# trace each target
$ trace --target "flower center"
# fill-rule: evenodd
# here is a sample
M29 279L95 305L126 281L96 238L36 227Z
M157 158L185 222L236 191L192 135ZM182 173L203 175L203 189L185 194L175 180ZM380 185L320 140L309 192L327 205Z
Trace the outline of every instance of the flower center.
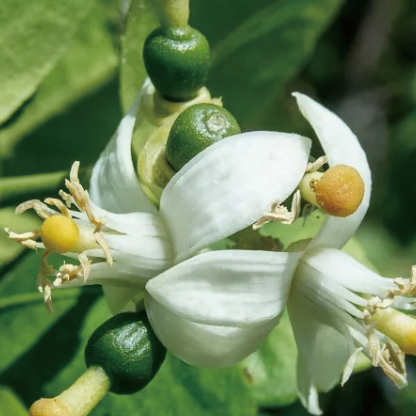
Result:
M6 229L10 239L36 251L38 247L36 239L40 237L46 249L42 256L41 267L37 282L39 290L44 294L45 302L49 310L52 310L51 295L52 282L45 276L54 275L56 278L52 285L57 286L76 278L83 277L85 283L91 271L91 262L85 252L90 249L102 249L108 267L113 265L113 260L109 248L101 231L105 225L105 218L98 218L93 211L93 206L90 201L88 192L82 186L78 178L79 162L74 162L70 172L70 180L65 180L69 193L61 191L59 193L62 199L48 198L43 202L39 200L29 200L19 205L16 209L16 214L20 214L32 208L44 221L40 229L29 232L18 234ZM67 252L78 253L79 265L65 263L57 270L47 263L47 258L52 253L69 253ZM69 209L72 205L76 206L90 224L76 224ZM59 211L53 210L51 206L56 207Z

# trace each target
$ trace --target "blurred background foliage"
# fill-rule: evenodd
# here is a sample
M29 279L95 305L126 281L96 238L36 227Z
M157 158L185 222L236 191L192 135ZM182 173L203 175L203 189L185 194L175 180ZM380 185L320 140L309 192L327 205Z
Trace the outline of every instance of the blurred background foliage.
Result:
M225 105L238 119L244 130L267 129L301 133L313 137L313 133L300 115L290 93L296 90L309 94L340 115L359 137L372 167L374 186L371 208L349 251L387 276L408 276L411 264L416 262L416 99L416 2L411 0L191 0L191 24L206 35L212 47L212 68L208 85L213 95L222 96ZM0 224L18 232L35 228L39 222L31 213L15 219L12 208L18 203L35 196L41 198L55 193L74 159L86 168L93 164L136 94L145 77L141 55L144 36L158 24L151 0L60 0L36 0L1 0L0 10ZM52 396L69 386L84 370L83 349L91 332L110 315L97 289L55 291L55 314L47 314L35 285L40 256L9 244L4 232L0 237L0 416L24 415L31 402L42 396ZM153 382L143 392L121 398L111 394L91 413L96 416L141 415L264 415L301 416L307 413L296 400L295 373L296 350L289 324L285 319L259 350L239 366L230 369L210 370L191 367L170 356ZM346 386L321 396L324 415L414 416L416 405L416 360L408 359L410 387L397 391L378 368L354 374ZM270 229L270 233L284 239L283 231ZM315 223L311 221L306 232L312 232ZM315 143L316 156L320 155L319 146Z

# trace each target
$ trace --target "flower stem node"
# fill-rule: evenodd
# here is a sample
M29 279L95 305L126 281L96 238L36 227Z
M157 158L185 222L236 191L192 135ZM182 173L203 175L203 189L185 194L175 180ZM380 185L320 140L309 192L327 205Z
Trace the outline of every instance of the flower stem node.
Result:
M43 398L33 403L29 410L29 416L71 416L69 411L67 407L62 402L55 398L49 399Z
M166 156L168 161L177 172L187 163L206 148L212 144L226 137L239 134L241 130L236 120L228 110L213 104L201 103L192 106L183 111L174 122L169 135L166 146Z
M188 26L182 27L163 26L158 28L149 34L145 42L143 52L144 63L148 74L152 82L156 88L163 96L172 101L184 102L192 99L196 96L198 92L206 83L209 69L210 51L208 42L205 37L198 31Z
M146 313L143 311L139 313L126 312L116 315L108 320L95 331L88 342L85 352L85 359L88 367L95 366L101 367L110 379L110 391L119 394L132 394L144 388L155 376L164 360L166 354L166 350L154 333L148 320Z
M358 171L354 167L339 164L329 168L326 172L322 173L317 171L306 173L301 182L299 188L304 199L310 203L320 208L327 214L338 217L346 217L356 212L362 201L364 196L365 188L363 180Z

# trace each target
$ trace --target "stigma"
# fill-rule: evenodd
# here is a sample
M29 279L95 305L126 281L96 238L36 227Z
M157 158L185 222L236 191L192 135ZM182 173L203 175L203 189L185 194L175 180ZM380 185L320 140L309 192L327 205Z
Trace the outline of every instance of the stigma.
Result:
M355 213L361 204L365 191L364 181L359 173L355 168L345 165L336 165L323 172L316 171L305 174L300 184L299 188L303 198L308 202L320 208L327 214L338 217L346 217Z
M79 238L79 229L75 222L70 218L57 214L58 215L53 215L45 220L42 225L40 231L40 237L44 245L46 250L57 253L76 252L76 250Z

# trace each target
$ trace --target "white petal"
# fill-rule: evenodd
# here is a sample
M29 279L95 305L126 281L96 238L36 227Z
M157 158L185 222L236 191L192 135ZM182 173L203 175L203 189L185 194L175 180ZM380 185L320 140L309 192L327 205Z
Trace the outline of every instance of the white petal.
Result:
M349 165L357 169L363 179L365 186L365 193L364 198L359 208L355 213L348 217L342 218L327 216L327 217L319 233L311 242L311 247L328 247L341 248L351 237L355 232L361 223L368 209L371 193L371 174L366 156L356 136L344 122L336 115L310 98L300 93L294 93L298 103L300 110L304 116L309 122L315 131L328 158L329 166L341 164Z
M120 263L115 263L110 267L103 261L91 264L91 271L85 283L83 276L69 281L62 284L59 288L74 287L88 285L94 285L94 284L115 286L123 288L131 288L137 290L144 290L146 284L149 279L149 277L145 274L148 273L148 269L143 269L139 267L133 267Z
M95 203L103 208L113 212L121 213L134 212L156 212L156 208L151 203L148 199L138 181L132 161L131 150L131 141L137 113L138 112L143 92L141 91L133 104L125 116L120 123L116 132L100 156L93 169L89 189L91 198ZM146 91L147 88L146 83L142 90Z
M183 262L151 280L146 287L151 296L167 310L178 316L189 319L194 322L212 325L243 327L251 326L273 319L280 315L286 304L288 293L294 272L301 253L282 253L261 251L225 250L201 254Z
M241 360L257 349L277 323L277 319L247 328L225 327L200 324L174 314L162 306L150 296L146 299L146 310L155 333L168 350L182 360L194 365L208 367L221 367L231 365Z
M227 138L207 148L187 164L175 175L164 190L161 200L161 214L170 232L174 247L177 262L187 258L201 249L234 233L252 224L270 209L271 204L277 201L282 202L294 191L304 173L310 147L310 140L300 136L291 134L267 132L250 132Z
M387 294L387 290L395 286L392 279L384 278L367 268L347 254L339 250L333 249L319 249L315 250L308 250L302 258L301 262L321 275L319 278L321 283L328 282L328 284L333 283L346 289L357 293L369 295L370 297L377 296L381 298L385 298ZM362 297L364 304L357 299L349 299L353 302L362 306L366 306L366 302ZM300 268L304 267L300 264Z
M140 275L152 277L169 267L172 263L172 249L170 241L165 228L159 216L147 213L141 213L115 214L104 210L93 204L93 211L96 216L105 220L105 226L103 234L112 255L114 261L122 263L126 265L141 269ZM100 249L94 249L92 250L87 250L86 254L90 256L104 258L104 252Z
M142 212L136 212L120 214L111 212L101 208L93 203L91 205L93 212L98 218L103 219L105 223L105 227L123 234L141 234L149 236L154 236L163 239L170 240L165 227L161 220L159 215Z
M299 304L294 304L290 303L288 310L298 349L297 380L299 396L302 403L311 414L318 415L322 413L319 406L318 395L318 391L326 392L339 382L346 363L350 355L350 345L344 336L329 326L324 325L311 318L314 313Z
M136 293L136 291L130 288L122 288L115 286L103 286L104 293L107 303L112 314L116 314L122 312L135 311L135 306L133 302L130 302L133 298Z

